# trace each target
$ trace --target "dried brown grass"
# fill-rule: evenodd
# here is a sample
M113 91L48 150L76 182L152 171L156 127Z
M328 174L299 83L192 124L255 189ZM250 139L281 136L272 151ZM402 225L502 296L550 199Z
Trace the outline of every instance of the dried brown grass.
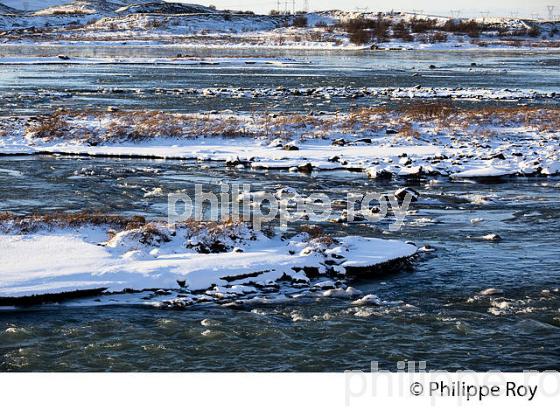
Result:
M62 137L65 135L70 126L65 117L67 113L64 111L57 111L50 115L41 116L34 122L29 125L26 130L26 133L31 134L36 138L49 140Z
M25 131L31 137L48 140L66 138L94 145L104 142L141 141L161 137L185 138L214 137L261 137L289 140L295 138L324 138L336 134L360 135L378 133L387 128L395 128L404 137L418 137L418 128L429 128L436 132L445 131L467 130L476 127L493 126L497 127L524 126L535 130L557 132L560 128L560 107L505 106L459 107L451 101L403 103L394 108L380 107L363 107L346 112L329 115L299 114L255 114L249 116L198 114L182 114L148 111L103 112L97 111L81 111L77 112L61 111L32 120L27 125Z
M146 224L145 218L140 216L128 217L87 212L71 213L64 213L58 212L46 214L36 214L25 216L18 215L8 212L0 213L0 227L14 229L22 233L31 233L40 229L78 227L86 225L101 226L107 226L122 229L135 229Z

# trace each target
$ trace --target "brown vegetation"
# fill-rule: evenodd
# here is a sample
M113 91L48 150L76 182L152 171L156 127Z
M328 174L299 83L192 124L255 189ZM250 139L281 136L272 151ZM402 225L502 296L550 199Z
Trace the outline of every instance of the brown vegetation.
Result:
M347 32L349 35L350 41L356 44L366 44L373 41L382 42L386 41L390 38L396 38L407 42L415 39L414 34L421 35L417 38L424 42L428 42L432 43L446 41L448 33L468 35L473 38L479 37L483 31L487 31L496 30L496 28L489 25L472 20L467 20L451 19L442 24L435 19L418 19L414 18L408 21L404 20L394 20L382 17L380 14L377 19L357 18L341 22L337 24L337 28ZM522 34L526 35L538 36L531 29Z
M482 32L486 29L485 25L477 22L474 20L469 20L467 21L455 19L451 19L446 21L442 27L442 30L451 33L459 34L463 34L467 35L471 37L479 37Z
M135 229L146 224L145 218L140 216L130 217L119 216L88 212L84 212L74 213L63 213L57 212L48 214L24 216L17 215L9 212L0 213L0 229L7 230L13 230L23 233L31 233L41 229L74 227L78 227L86 225L105 226L122 229Z
M88 10L78 9L61 9L59 10L55 10L51 13L54 15L88 15L92 14L92 12Z
M382 18L380 15L377 19L370 19L360 18L339 22L336 27L349 33L350 37L350 41L356 44L366 44L374 39L379 42L387 41L388 37L388 31L391 24L391 20Z
M560 127L560 108L554 107L543 108L524 106L515 106L459 108L451 101L413 102L401 101L397 107L390 109L386 107L360 107L347 112L328 115L300 114L255 114L248 116L212 114L180 114L148 111L110 112L83 111L77 112L61 111L32 120L27 125L26 130L28 137L49 140L62 138L93 145L109 142L130 141L142 141L160 137L187 139L206 137L246 137L290 140L295 139L326 138L338 133L352 135L377 134L387 127L399 130L403 136L416 136L419 127L447 130L467 129L474 125L510 126L514 124L541 130L557 131Z
M304 28L308 26L308 20L306 16L302 15L295 17L292 22L292 26L300 28Z
M34 123L27 127L26 132L33 135L32 137L49 140L62 137L67 133L69 126L68 122L65 119L65 111L57 111L53 114L40 117L37 122Z

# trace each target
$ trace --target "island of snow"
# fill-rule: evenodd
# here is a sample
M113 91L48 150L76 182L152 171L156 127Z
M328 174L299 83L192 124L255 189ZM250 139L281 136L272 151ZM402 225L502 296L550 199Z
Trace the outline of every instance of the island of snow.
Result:
M172 226L162 222L147 223L140 218L132 219L67 215L58 217L19 217L4 215L1 222L0 251L2 262L0 269L0 304L7 305L33 301L48 301L57 296L150 291L177 292L190 301L224 299L224 295L252 294L276 288L282 285L311 288L313 278L322 277L349 279L350 275L368 274L396 268L416 253L416 247L399 241L357 237L334 238L324 235L312 237L307 233L301 233L289 238L266 234L253 230L243 223L187 222Z

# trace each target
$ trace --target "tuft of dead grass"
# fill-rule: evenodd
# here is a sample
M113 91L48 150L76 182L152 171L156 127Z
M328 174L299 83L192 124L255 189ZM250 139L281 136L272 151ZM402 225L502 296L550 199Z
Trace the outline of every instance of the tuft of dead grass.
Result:
M388 128L398 129L401 136L417 138L419 129L429 129L436 132L466 131L473 128L490 126L495 127L525 126L533 130L556 132L560 127L560 107L505 106L459 107L451 101L431 102L403 102L394 108L380 107L365 107L353 109L347 112L322 115L308 114L281 114L255 113L251 115L217 114L182 114L151 111L110 112L102 111L60 111L28 121L25 131L29 137L48 141L60 138L92 145L112 142L143 141L161 137L165 138L190 139L205 137L244 137L291 140L296 139L322 139L337 135L376 135ZM12 133L16 125L3 121L4 128L10 127Z
M37 214L26 216L17 215L9 212L0 213L0 229L7 231L14 230L21 233L32 233L42 229L77 227L88 225L99 226L106 226L119 229L135 229L146 224L145 218L140 216L128 217L87 212L69 213L61 213L59 212L41 215Z
M26 133L31 135L35 138L50 140L64 137L68 132L70 125L66 120L66 115L65 111L57 111L50 115L45 115L40 117L29 125L26 130Z

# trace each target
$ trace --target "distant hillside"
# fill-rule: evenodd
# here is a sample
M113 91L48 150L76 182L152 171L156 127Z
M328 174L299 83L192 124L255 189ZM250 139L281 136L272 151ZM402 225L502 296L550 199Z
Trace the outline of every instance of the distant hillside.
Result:
M14 14L18 13L18 11L1 3L0 4L0 14Z
M179 14L202 13L216 13L217 11L212 8L195 4L174 3L170 3L159 1L151 1L143 4L136 4L125 6L117 10L117 13L129 14L138 13L167 14Z
M10 7L17 10L35 11L49 7L71 3L71 0L0 0L0 4Z
M153 44L176 43L212 47L237 47L350 48L389 50L428 49L456 49L488 47L560 48L560 22L510 18L463 19L421 15L404 12L376 13L363 13L334 10L296 15L255 15L251 13L223 11L201 5L166 2L159 0L58 0L59 4L36 11L20 12L19 16L0 12L0 41L4 43L16 41L34 41L41 42L66 41L149 42Z
M85 1L75 0L0 0L0 12L4 12L2 6L6 6L14 10L25 11L31 11L33 12L50 8L57 9L55 8L69 9L73 7L82 9L86 2L89 9L102 11L109 10L113 11L124 6L148 2L154 2L154 0L83 0Z

